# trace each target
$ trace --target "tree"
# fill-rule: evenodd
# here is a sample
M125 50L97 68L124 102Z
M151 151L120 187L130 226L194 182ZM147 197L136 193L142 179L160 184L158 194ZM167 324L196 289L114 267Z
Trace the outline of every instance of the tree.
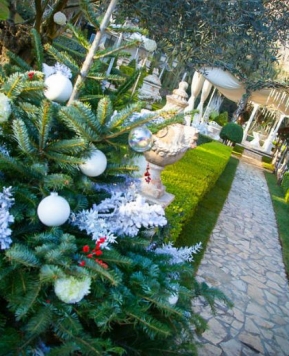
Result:
M159 354L192 355L196 354L195 332L205 327L205 321L191 309L191 300L202 295L213 308L215 297L227 302L227 298L219 291L196 281L190 261L200 246L176 249L171 243L165 243L161 228L167 223L162 207L146 203L132 187L128 172L132 169L127 160L132 153L127 144L128 134L131 129L147 122L153 131L160 127L153 123L154 114L132 119L133 114L139 111L143 104L137 103L115 112L110 98L104 95L93 107L88 103L91 98L82 82L77 100L70 103L57 97L51 100L47 97L46 84L42 70L45 57L59 62L54 69L72 75L71 79L74 83L81 68L71 55L47 44L43 48L38 31L32 29L31 36L34 49L33 67L15 54L7 51L9 61L0 71L1 138L0 157L1 182L0 187L0 355L33 355L37 354L62 355L146 355ZM94 64L88 68L87 78L99 81L104 78L94 56ZM97 152L103 152L97 166L102 165L102 171L91 175L91 168L86 166ZM85 40L74 30L81 44L86 45ZM57 81L56 90L61 83Z
M279 49L288 40L288 23L287 18L289 10L289 1L269 0L223 0L219 1L211 0L194 0L190 1L182 0L175 1L163 0L156 2L152 0L140 0L136 1L129 0L120 2L120 13L138 19L143 26L149 29L151 35L158 42L160 50L172 52L174 58L180 58L181 62L186 61L188 68L198 69L203 66L215 66L228 70L244 83L246 88L246 93L240 102L239 109L235 112L233 120L236 121L245 108L253 88L258 89L267 81L272 81L275 77L277 72L275 67L278 60Z

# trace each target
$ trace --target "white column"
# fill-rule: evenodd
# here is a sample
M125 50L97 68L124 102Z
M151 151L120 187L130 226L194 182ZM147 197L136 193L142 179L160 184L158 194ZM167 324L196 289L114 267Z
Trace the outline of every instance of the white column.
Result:
M273 145L273 141L276 137L279 129L283 120L286 116L287 115L281 115L279 121L276 121L276 123L273 127L264 143L262 147L262 151L269 154L271 152Z
M248 133L249 129L254 118L259 107L259 105L255 103L253 104L254 106L252 112L248 121L246 125L246 127L243 134L243 138L242 142L243 144L247 141L246 140Z

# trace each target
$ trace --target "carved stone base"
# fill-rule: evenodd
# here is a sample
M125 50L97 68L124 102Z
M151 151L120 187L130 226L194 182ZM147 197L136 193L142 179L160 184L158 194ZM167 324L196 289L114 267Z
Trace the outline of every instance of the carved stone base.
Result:
M139 193L145 198L147 202L161 205L164 209L165 208L174 200L175 196L172 194L165 192L160 198L156 198L147 195L142 192Z

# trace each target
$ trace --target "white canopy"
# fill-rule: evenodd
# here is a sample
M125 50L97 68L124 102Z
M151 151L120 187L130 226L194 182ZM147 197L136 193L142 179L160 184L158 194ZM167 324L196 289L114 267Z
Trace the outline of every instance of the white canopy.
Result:
M200 70L201 74L219 90L219 92L229 99L235 102L239 102L243 95L246 91L244 85L230 73L219 68L205 67ZM250 99L251 102L279 111L286 116L289 115L289 98L288 94L281 89L274 89L266 88L256 91L252 92Z

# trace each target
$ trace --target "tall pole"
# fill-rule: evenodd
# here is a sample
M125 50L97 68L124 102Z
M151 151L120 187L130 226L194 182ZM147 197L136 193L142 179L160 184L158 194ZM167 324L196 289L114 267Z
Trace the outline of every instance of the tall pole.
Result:
M84 82L92 65L94 56L99 47L100 42L103 34L109 23L112 14L117 4L118 0L111 0L100 26L100 27L93 41L81 68L80 73L77 78L74 86L73 91L67 105L71 105L72 101L78 99L79 91L80 87Z

